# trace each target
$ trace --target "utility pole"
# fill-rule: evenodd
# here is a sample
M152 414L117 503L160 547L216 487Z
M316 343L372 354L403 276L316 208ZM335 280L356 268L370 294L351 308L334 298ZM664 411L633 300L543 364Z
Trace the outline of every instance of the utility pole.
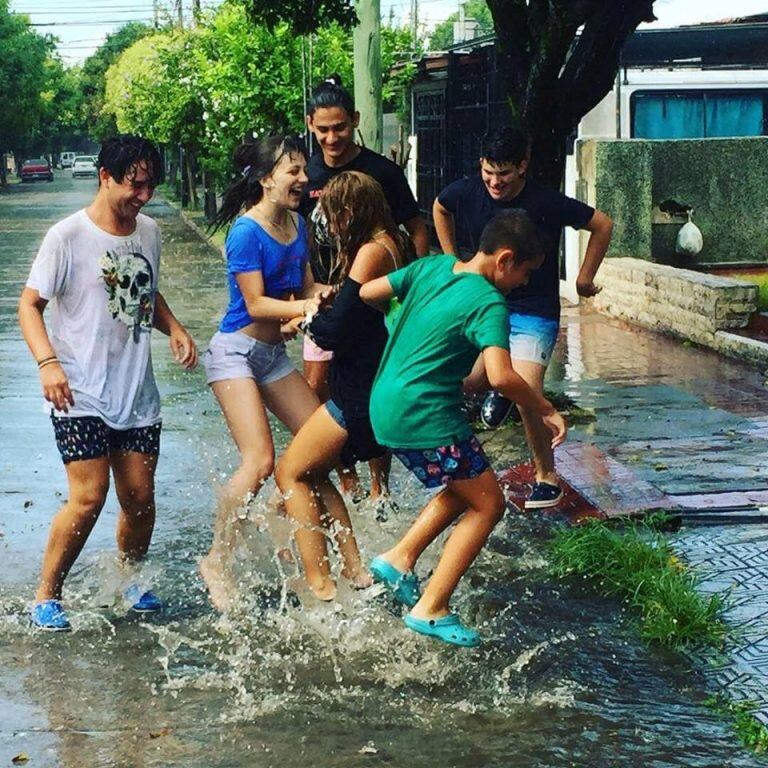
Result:
M180 29L183 29L184 24L183 23L183 0L176 0L177 13L178 17L178 25Z
M411 20L412 40L413 50L415 53L418 49L418 0L411 0Z
M381 152L383 144L382 84L381 69L381 33L380 0L356 0L356 9L359 22L353 33L354 77L354 94L356 106L361 116L359 129L364 145L373 151Z

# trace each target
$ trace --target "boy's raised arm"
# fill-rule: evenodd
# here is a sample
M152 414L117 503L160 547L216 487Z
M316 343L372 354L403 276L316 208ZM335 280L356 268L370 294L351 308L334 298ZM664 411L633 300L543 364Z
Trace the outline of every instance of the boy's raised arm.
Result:
M500 347L486 347L483 351L483 357L487 376L491 387L499 392L505 397L525 407L540 413L545 424L553 433L552 447L560 445L565 439L567 432L567 424L563 417L547 399L533 391L523 379L514 370L511 364L509 351Z
M365 283L360 290L360 298L367 304L383 312L387 309L389 302L394 295L394 292L387 276L383 276Z

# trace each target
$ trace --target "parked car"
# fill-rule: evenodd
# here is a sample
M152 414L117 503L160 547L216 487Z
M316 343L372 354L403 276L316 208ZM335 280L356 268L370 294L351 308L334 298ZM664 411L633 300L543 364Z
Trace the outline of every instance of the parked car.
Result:
M34 181L39 179L51 182L54 180L53 170L48 160L44 158L37 158L24 161L19 174L22 182Z
M78 156L74 158L72 166L72 178L83 177L97 177L96 157L92 156Z
M76 156L76 152L70 151L66 151L61 153L60 158L60 167L63 169L71 167Z

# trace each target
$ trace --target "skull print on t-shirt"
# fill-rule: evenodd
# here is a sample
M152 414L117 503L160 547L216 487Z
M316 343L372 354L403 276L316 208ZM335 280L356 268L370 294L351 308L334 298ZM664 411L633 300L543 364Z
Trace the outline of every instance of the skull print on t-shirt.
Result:
M151 265L141 253L120 254L113 252L108 252L101 257L99 262L104 278L104 282L109 294L108 308L113 317L125 323L133 332L134 342L138 340L142 328L151 330L153 310L153 277Z

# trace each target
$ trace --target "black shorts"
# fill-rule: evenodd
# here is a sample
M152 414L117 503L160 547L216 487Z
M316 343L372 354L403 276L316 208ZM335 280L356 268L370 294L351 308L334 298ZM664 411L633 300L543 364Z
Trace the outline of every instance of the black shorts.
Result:
M107 425L101 418L93 416L73 417L60 417L53 415L51 417L58 449L65 464L73 461L93 459L108 456L114 451L135 452L155 456L159 454L161 422L148 426L118 430Z
M326 409L335 422L348 433L347 441L341 451L340 458L344 467L351 467L361 461L366 461L386 455L388 449L380 445L376 440L367 411L363 413L347 413L332 399L325 403Z

